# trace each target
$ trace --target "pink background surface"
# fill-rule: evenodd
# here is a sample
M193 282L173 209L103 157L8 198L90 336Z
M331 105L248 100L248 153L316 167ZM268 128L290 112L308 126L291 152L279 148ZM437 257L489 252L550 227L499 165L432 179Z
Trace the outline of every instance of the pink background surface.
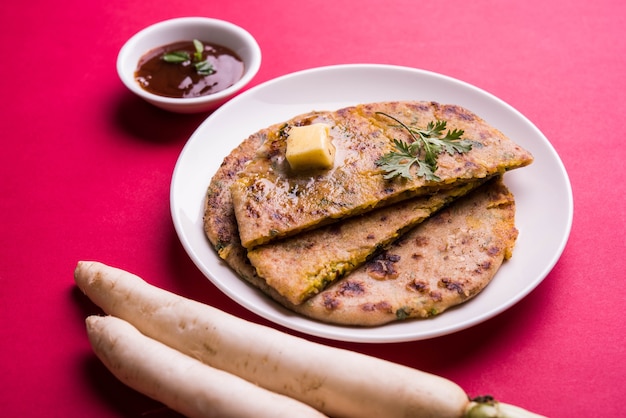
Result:
M186 140L208 115L178 115L161 112L131 95L116 77L116 54L125 40L145 26L167 18L196 15L226 19L246 28L257 38L263 52L262 68L250 86L296 70L343 63L389 63L434 71L469 82L505 100L534 122L553 144L569 172L574 194L574 221L568 245L554 270L529 296L504 313L471 329L426 341L375 345L322 341L445 376L461 385L471 395L488 394L552 417L623 416L626 393L626 332L624 323L626 226L623 122L626 111L626 3L619 0L576 0L508 2L490 0L434 2L394 1L295 1L287 0L202 2L196 1L70 0L63 2L11 2L0 10L2 149L0 153L0 213L3 221L0 237L0 365L0 414L9 417L95 417L176 416L155 402L121 385L92 354L84 328L84 316L99 311L74 287L72 273L78 259L93 259L133 271L156 285L260 323L266 323L219 292L194 266L178 241L169 213L169 187L174 164Z

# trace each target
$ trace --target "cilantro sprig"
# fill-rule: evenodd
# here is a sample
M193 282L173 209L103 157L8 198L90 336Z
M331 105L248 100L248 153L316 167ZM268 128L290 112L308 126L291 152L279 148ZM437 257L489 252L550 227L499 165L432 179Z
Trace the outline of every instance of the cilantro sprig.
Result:
M193 40L194 52L191 56L188 51L174 51L163 54L161 58L168 63L181 64L189 62L192 63L199 75L212 75L215 71L211 63L207 59L203 59L204 46L201 41L195 39Z
M446 131L447 122L442 120L428 123L426 129L417 129L409 126L398 119L383 112L376 112L393 120L409 133L412 142L408 143L397 139L393 140L395 149L379 158L375 163L385 171L384 179L391 179L397 177L412 179L411 166L417 165L416 175L430 181L440 181L440 178L436 175L438 155L443 152L450 154L470 152L473 142L461 138L465 131L457 129Z

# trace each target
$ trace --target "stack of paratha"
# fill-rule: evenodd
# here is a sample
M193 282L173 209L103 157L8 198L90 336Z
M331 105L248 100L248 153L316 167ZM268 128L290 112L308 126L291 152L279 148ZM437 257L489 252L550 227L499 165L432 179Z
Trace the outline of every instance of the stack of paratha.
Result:
M398 320L435 315L474 296L488 284L504 260L511 256L516 238L514 198L501 180L505 172L526 166L533 161L530 154L470 111L461 107L430 102L386 102L359 105L334 111L315 111L269 127L250 136L227 156L208 186L204 222L206 235L220 256L243 278L289 309L325 322L359 325L376 325ZM438 154L436 180L414 175L409 179L399 177L387 179L377 161L393 149L394 140L411 142L410 134L385 116L390 115L408 126L424 128L431 121L446 121L448 130L464 130L463 137L473 144L468 152ZM327 123L336 152L336 159L333 169L302 173L292 172L285 159L286 134L291 126Z

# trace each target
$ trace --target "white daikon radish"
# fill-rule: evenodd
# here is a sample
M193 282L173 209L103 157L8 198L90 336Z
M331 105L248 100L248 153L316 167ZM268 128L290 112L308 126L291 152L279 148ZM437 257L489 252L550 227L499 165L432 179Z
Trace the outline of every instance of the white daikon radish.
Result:
M226 371L274 392L299 400L330 416L337 417L458 417L462 417L471 407L474 414L479 412L462 388L453 382L441 377L370 356L313 342L241 319L207 305L174 294L149 284L131 273L96 262L80 261L75 269L75 281L87 296L107 313L129 321L141 332L213 367ZM500 404L493 402L489 405L489 411L495 411ZM527 412L526 417L538 416ZM482 415L496 417L505 415Z

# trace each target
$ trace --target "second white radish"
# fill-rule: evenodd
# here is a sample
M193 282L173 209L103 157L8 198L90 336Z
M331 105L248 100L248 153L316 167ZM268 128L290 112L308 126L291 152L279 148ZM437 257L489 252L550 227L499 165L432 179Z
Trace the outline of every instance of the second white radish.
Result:
M266 390L238 377L206 365L140 333L137 329L124 320L111 316L89 316L86 320L87 331L90 342L96 354L105 365L121 382L146 395L191 418L254 418L290 418L297 417L321 418L325 416L307 405L285 396Z

